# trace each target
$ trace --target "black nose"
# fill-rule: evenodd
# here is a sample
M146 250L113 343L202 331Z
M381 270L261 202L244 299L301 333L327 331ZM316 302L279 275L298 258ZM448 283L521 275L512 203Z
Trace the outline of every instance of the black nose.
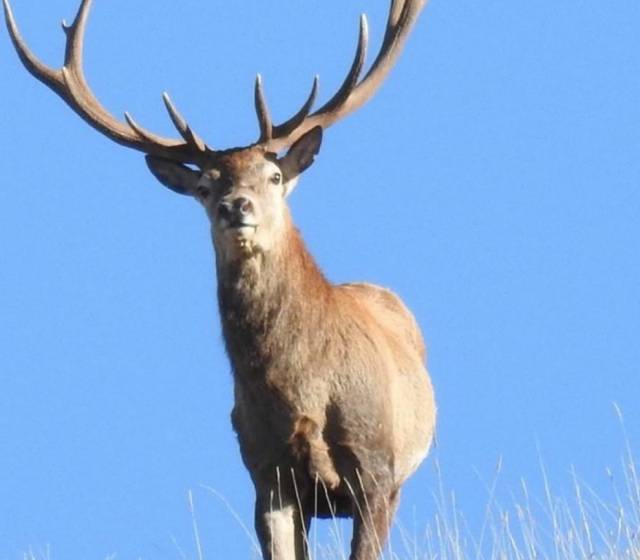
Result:
M224 200L219 203L218 209L220 217L229 220L234 217L243 217L252 213L253 211L253 203L247 197L239 197L232 200Z
M244 197L239 197L233 201L233 205L235 211L239 212L239 214L243 216L249 214L253 212L253 206L252 202L248 199Z

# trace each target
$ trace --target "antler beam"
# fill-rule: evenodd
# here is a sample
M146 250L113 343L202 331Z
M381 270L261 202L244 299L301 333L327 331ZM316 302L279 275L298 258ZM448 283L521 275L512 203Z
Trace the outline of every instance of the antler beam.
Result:
M207 149L206 145L192 130L179 114L165 93L164 101L174 125L183 137L183 141L159 136L142 128L129 115L125 114L126 123L121 122L105 109L93 94L86 81L83 69L83 51L85 31L92 0L83 0L72 25L62 24L66 37L65 60L62 68L54 69L44 64L33 54L20 34L8 0L3 0L6 23L12 41L20 59L26 68L33 76L55 92L82 118L91 126L118 144L149 154L185 163L199 163Z

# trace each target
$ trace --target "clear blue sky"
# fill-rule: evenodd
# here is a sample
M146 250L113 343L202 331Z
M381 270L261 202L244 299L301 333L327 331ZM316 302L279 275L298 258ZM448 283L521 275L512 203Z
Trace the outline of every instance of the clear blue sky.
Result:
M313 253L332 281L367 280L391 287L407 301L424 329L439 406L438 453L447 487L455 491L472 524L478 520L486 493L475 471L489 479L499 455L505 460L500 484L507 496L522 476L535 486L539 478L537 442L559 494L571 488L567 472L572 465L597 491L606 485L605 467L618 464L623 441L611 402L623 408L632 444L640 439L640 4L635 0L553 2L434 0L424 12L398 66L375 99L360 112L326 132L322 153L291 199L294 215ZM209 558L247 558L251 542L227 508L201 485L217 488L245 523L252 525L252 491L229 423L232 389L217 316L212 252L207 221L199 206L156 185L139 154L117 147L86 126L54 95L23 71L3 29L0 35L0 141L3 172L0 191L0 559L17 559L25 549L51 546L52 558L180 558L171 536L194 558L186 494L193 487L204 548ZM276 119L286 118L304 99L315 73L321 75L321 101L334 92L351 61L360 12L369 13L373 51L378 47L388 4L385 0L242 2L96 0L87 36L87 77L103 103L120 116L127 109L148 128L172 134L159 94L166 89L209 144L222 148L254 141L258 132L251 99L254 74L261 71ZM45 61L57 65L63 57L59 19L73 17L77 0L13 0L15 14L29 43ZM433 516L434 466L432 458L407 485L399 517L409 527L426 525Z

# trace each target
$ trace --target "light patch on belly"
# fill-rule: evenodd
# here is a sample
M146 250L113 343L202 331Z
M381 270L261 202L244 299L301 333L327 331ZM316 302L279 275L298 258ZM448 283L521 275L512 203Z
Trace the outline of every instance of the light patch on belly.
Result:
M414 452L405 454L403 460L396 467L396 482L401 484L415 472L427 456L431 446L432 438L429 439L425 448L416 450Z
M270 547L273 560L295 560L294 510L291 505L282 509L265 513L264 518L270 533Z
M409 472L407 476L414 473L425 459L427 457L430 445L424 450L413 454L409 463Z

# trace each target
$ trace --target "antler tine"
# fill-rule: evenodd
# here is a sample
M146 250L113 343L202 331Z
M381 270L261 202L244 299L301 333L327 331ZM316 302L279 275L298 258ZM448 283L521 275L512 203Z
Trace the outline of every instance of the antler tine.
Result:
M18 28L11 8L8 0L3 0L3 5L6 24L14 47L21 61L30 74L43 83L58 93L64 86L63 80L61 72L50 67L42 63L32 52L28 47L22 37Z
M256 75L255 88L255 106L260 128L260 134L259 143L264 143L272 139L273 131L273 126L270 114L264 93L261 74Z
M355 57L346 78L336 94L318 110L306 117L295 127L282 125L273 127L273 137L266 142L269 149L277 152L291 145L306 132L317 126L326 128L363 106L375 93L382 84L398 58L406 40L418 17L428 0L391 0L387 26L380 51L366 75L360 81L360 76L364 63L368 36L366 16L362 16L360 22L360 33ZM290 123L293 119L286 122Z
M124 115L125 119L129 127L141 138L150 143L154 143L154 139L155 135L138 124L129 113L125 110Z
M362 14L360 20L359 37L355 56L351 67L343 83L335 95L314 114L318 115L332 112L345 103L349 96L351 95L359 80L366 57L368 42L368 22L365 14Z
M172 121L178 131L187 143L201 152L206 152L206 145L202 139L193 131L184 118L180 114L171 100L167 92L163 92L163 100Z
M85 79L82 62L85 31L92 0L82 0L80 6L72 24L68 25L63 21L63 29L66 35L66 42L64 64L61 69L53 69L42 63L29 49L20 34L8 0L3 0L4 10L7 27L18 56L28 71L37 79L45 84L57 94L83 119L94 128L118 144L149 154L158 156L184 163L199 163L206 148L201 140L187 127L189 139L185 138L186 142L162 137L147 131L141 127L126 113L126 124L119 121L101 105L90 89ZM175 125L182 134L184 130Z
M79 71L79 77L83 79L82 66L82 62L84 47L84 36L89 13L92 4L92 0L82 0L74 21L69 27L64 19L62 22L62 27L67 37L65 52L65 61L64 66Z
M299 111L291 118L283 124L273 127L273 135L277 138L282 137L287 135L300 126L309 114L316 99L319 87L319 76L315 75L311 91L307 99Z

